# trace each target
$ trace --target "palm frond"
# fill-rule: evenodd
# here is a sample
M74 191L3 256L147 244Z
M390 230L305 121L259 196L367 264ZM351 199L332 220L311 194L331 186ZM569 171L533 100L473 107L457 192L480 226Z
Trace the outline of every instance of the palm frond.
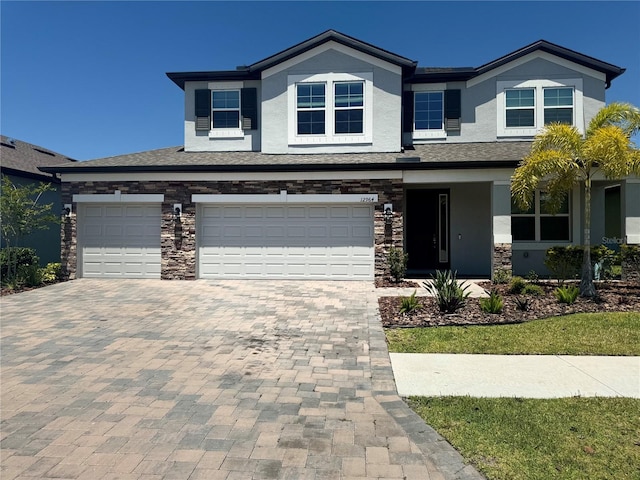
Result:
M551 150L564 152L574 158L579 158L583 139L576 127L570 125L558 123L553 123L545 126L543 129L535 138L531 149L532 153L538 153L547 150Z
M584 157L597 164L600 169L607 178L621 178L630 174L632 169L631 142L623 130L619 127L615 125L605 125L592 133L585 141L583 151Z
M587 138L591 136L599 129L606 126L614 125L619 127L628 138L640 132L640 109L630 103L614 102L600 109L590 122L586 134Z

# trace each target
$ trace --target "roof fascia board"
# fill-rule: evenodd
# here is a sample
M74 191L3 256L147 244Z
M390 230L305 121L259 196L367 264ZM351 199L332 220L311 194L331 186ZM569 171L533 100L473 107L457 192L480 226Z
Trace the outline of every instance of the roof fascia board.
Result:
M294 57L284 61L262 71L261 78L264 79L288 69L300 63L308 60L313 57L329 50L335 50L339 52L353 57L389 71L398 75L402 74L402 70L399 66L380 59L356 49L331 40L324 43L302 53Z
M342 165L336 164L320 164L276 165L272 164L258 165L191 165L179 166L173 165L151 166L129 166L80 167L72 169L64 169L58 168L56 171L68 179L67 174L92 173L96 174L107 173L122 173L129 172L133 173L154 172L325 172L329 171L334 172L364 171L377 170L385 171L390 170L423 170L483 168L506 167L515 167L520 163L519 159L512 160L470 160L460 161L408 162L346 164Z
M546 52L538 50L527 54L514 60L485 72L467 81L467 87L470 88L479 84L489 79L502 74L512 69L536 59L542 59L573 70L585 75L593 77L606 83L607 78L605 74L596 70L587 67Z
M185 84L187 82L202 81L231 81L256 80L260 78L257 73L244 70L232 70L230 71L213 71L191 72L170 72L166 73L167 77L173 81L177 86L184 90Z
M60 181L53 172L49 175L35 173L3 166L1 169L1 173L8 175L18 177L26 178L39 181L53 183L60 183Z

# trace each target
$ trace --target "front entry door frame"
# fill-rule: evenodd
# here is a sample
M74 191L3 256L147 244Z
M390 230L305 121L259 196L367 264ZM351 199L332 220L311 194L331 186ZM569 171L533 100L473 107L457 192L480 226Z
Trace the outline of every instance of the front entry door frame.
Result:
M419 276L439 270L445 270L450 268L450 190L446 188L417 188L405 190L406 217L405 222L405 243L408 256L408 273L412 276Z

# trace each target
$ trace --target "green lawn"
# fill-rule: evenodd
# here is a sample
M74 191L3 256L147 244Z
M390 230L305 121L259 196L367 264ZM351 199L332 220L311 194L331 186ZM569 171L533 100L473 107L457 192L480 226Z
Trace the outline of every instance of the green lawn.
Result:
M433 398L413 397L408 400L411 407L455 447L490 480L529 480L640 479L640 400L624 398L571 398L544 400L534 399L449 397Z
M490 354L603 355L640 355L640 311L630 313L606 313L576 314L510 325L477 326L463 327L439 327L396 329L385 329L390 352L407 353L457 353Z

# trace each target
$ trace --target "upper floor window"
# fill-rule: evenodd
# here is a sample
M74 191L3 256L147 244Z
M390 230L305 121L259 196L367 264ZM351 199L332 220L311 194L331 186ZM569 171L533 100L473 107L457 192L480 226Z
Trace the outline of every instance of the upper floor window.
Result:
M557 122L573 125L580 131L584 133L582 79L568 79L560 80L497 81L497 136L520 136L527 137L536 135L546 124Z
M536 191L531 206L528 210L521 210L512 200L512 208L511 222L512 236L514 241L570 241L570 220L569 195L565 197L560 208L557 212L552 213L548 207L547 194L543 191Z
M212 129L236 129L240 128L240 90L224 90L218 91L214 90L212 93Z
M425 92L415 92L414 97L414 131L425 130L443 130L444 106L443 91L427 91Z
M556 122L573 125L573 88L544 88L544 125Z
M528 89L514 89L505 91L506 111L506 127L535 127L535 89L526 88Z
M297 87L297 133L300 135L325 135L325 121L326 105L325 84L319 83L310 83L308 84L299 84Z
M288 144L352 144L371 143L373 118L372 106L373 102L372 73L341 73L299 75L288 76L289 122Z
M334 93L335 117L335 133L342 134L348 134L363 133L364 107L364 86L363 82L341 82L334 84L335 94Z

